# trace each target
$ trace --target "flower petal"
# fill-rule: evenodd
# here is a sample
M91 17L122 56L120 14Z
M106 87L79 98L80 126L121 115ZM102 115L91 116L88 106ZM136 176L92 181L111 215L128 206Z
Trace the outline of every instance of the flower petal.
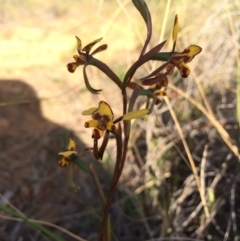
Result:
M102 136L104 132L105 131L95 128L92 133L92 138L96 139L100 139Z
M82 50L82 51L86 51L84 52L89 53L93 46L97 43L102 40L102 38L98 38L100 39L97 39L94 41L85 46Z
M97 127L99 124L100 123L96 120L90 120L86 122L85 121L84 127L86 128L93 127Z
M178 32L178 15L175 15L175 18L174 23L172 36L173 40L173 48L172 53L174 51L176 44Z
M149 110L147 109L140 109L142 110L133 111L128 113L124 115L123 116L123 120L129 120L138 118L143 116L149 113Z
M82 44L80 39L76 36L75 36L77 40L77 50L79 54L82 50Z
M76 149L76 145L75 141L70 138L69 143L67 149L69 151L75 151Z
M183 62L178 62L174 65L179 69L180 75L181 73L182 78L187 78L190 73L190 69L187 64L186 64Z
M64 152L59 152L58 155L60 155L64 157L68 157L68 158L73 154L77 154L77 152L76 151L72 151L68 150Z
M71 161L70 158L63 157L63 158L58 161L58 164L63 167L65 167L69 165Z
M171 59L175 62L176 61L180 61L180 60L184 62L184 63L188 63L189 62L198 54L202 51L202 48L196 45L191 45L185 49L184 50L183 52L179 53L175 53L173 54Z
M74 73L76 69L79 65L74 62L70 62L72 63L67 64L67 68L70 73Z
M91 54L92 55L93 55L102 51L106 50L107 48L107 44L104 44L100 46L94 50Z
M93 115L91 114L99 108L97 107L92 107L88 109L83 111L82 114L83 115Z
M194 57L202 51L202 48L196 45L191 45L183 51L183 53L186 52L188 53L188 58L184 59L186 58L183 59L185 63L187 63L191 61Z
M92 113L92 117L94 120L98 120L103 117L107 122L112 121L114 117L111 107L104 101L100 101L99 104L99 106L97 110Z

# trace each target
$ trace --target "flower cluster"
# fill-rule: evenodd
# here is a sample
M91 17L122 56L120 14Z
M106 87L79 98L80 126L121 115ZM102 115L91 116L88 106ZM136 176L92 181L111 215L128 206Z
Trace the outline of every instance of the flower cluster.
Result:
M110 105L104 101L100 101L98 107L93 107L83 111L82 115L90 115L92 119L85 122L84 127L87 128L94 128L92 132L92 137L94 141L93 149L93 153L96 159L99 159L98 140L103 136L105 131L113 133L116 136L118 132L115 124L123 120L128 121L132 119L138 118L151 112L148 108L135 111L131 111L136 99L136 95L146 95L148 99L154 99L153 104L158 104L162 101L159 97L166 95L166 91L165 90L169 83L168 76L172 75L175 67L178 69L182 78L187 78L190 73L190 69L187 63L191 62L194 57L201 52L201 47L192 44L181 52L175 52L178 32L178 18L176 14L175 18L172 37L173 41L172 51L165 53L159 52L165 43L166 41L162 42L146 54L142 51L138 61L132 66L126 74L125 78L126 85L122 84L120 79L113 73L109 67L100 61L95 59L94 64L103 72L116 83L123 93L125 93L124 86L133 89L133 96L129 104L131 107L128 112L124 110L123 116L114 121L114 115ZM95 45L103 39L101 38L97 39L82 48L82 42L77 36L77 50L78 54L73 56L75 62L67 64L68 71L72 73L75 72L76 68L82 65L85 66L83 70L85 83L88 90L95 94L99 93L100 90L95 90L90 86L85 69L88 64L93 63L93 55L107 49L107 45L103 44L90 53L90 52ZM131 81L132 76L138 67L149 60L158 61L164 61L166 62L156 69L150 74L140 79L141 84ZM76 154L76 143L71 139L65 152L58 153L63 156L59 163L63 167L68 166ZM144 19L147 22L151 24L150 19ZM145 86L149 86L146 90Z
M177 40L178 30L178 18L176 14L175 18L172 37L173 39L173 46L172 51L167 55L168 61L152 72L152 73L145 77L141 78L141 84L144 86L151 86L148 88L156 97L155 105L161 102L158 97L166 95L165 90L168 84L168 76L172 75L175 67L178 69L182 78L187 78L190 73L190 69L187 64L192 61L195 56L201 52L202 48L196 45L191 45L185 49L181 52L174 52L175 50ZM139 85L138 88L144 88L140 85L135 83L135 85L130 82L127 87L134 89L136 85ZM157 54L152 60L161 60L161 53Z
M111 134L112 134L116 141L116 159L113 163L115 165L109 192L106 198L92 164L87 164L76 151L76 144L71 138L65 151L58 153L62 156L58 163L63 167L72 166L71 163L77 166L83 171L91 175L99 194L103 208L103 221L101 233L101 241L111 241L111 231L109 213L114 193L122 173L126 159L130 137L131 127L131 120L142 117L151 113L155 105L161 103L161 96L166 95L166 89L169 82L169 78L173 73L176 66L182 78L187 78L190 73L190 69L188 65L196 55L201 52L201 47L192 44L181 52L175 52L178 32L178 16L175 17L172 36L173 42L172 50L169 52L163 52L160 50L164 47L166 40L160 43L148 50L148 46L151 40L152 32L152 22L150 13L144 0L131 0L141 15L146 24L147 34L141 51L138 58L126 72L122 79L106 64L92 56L106 49L108 45L104 44L91 51L94 46L103 39L101 38L97 39L82 48L82 41L77 37L77 54L73 56L74 62L67 63L67 68L70 73L74 73L79 66L83 66L83 77L87 90L93 94L98 94L103 90L93 88L88 77L87 70L89 65L98 69L118 87L122 97L121 113L119 117L115 119L111 106L102 99L97 107L92 107L82 112L83 115L89 116L92 118L84 123L84 128L93 128L92 134L93 144L90 148L85 148L81 153L86 150L90 150L96 160L102 160L104 152L107 147ZM135 74L140 67L150 61L160 61L164 62L161 66L157 67L153 72L135 82L133 80ZM146 105L145 109L136 109L136 101L139 96L144 96L146 99ZM73 187L75 187L72 180L71 174L69 180ZM132 89L130 96L127 88ZM102 137L101 146L99 143ZM67 169L71 172L71 167Z

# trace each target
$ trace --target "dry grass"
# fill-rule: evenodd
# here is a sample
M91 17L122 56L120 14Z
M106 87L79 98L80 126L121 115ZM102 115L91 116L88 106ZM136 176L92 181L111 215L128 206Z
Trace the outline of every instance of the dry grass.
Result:
M181 51L190 44L198 44L204 51L191 62L191 75L183 80L177 75L170 79L168 99L176 116L175 122L166 104L154 110L154 114L143 120L138 120L134 123L126 166L111 211L114 232L118 240L240 240L239 153L239 143L238 124L236 120L237 97L237 72L239 68L240 5L238 1L210 1L199 0L194 2L172 0L165 1L146 0L153 18L153 38L150 46L170 37L174 14L179 13L180 31L177 49ZM73 193L62 170L57 167L57 154L65 144L69 128L73 133L80 149L91 144L90 130L82 128L86 117L80 116L83 110L96 105L101 100L105 100L112 105L116 118L120 115L121 99L116 87L104 76L94 69L88 69L94 87L104 89L103 93L94 97L86 91L80 69L74 74L67 73L66 64L72 61L72 56L75 52L75 35L79 36L85 44L99 37L103 37L102 42L109 44L108 50L98 55L100 59L109 64L119 76L123 76L125 70L137 57L145 36L145 26L129 0L103 1L105 0L80 1L68 0L63 2L26 0L21 2L13 1L2 1L0 8L1 13L0 54L0 151L0 193L28 217L59 225L87 240L98 240L100 205L100 201L95 198L96 192L91 180L85 175L74 172L75 182L81 186L79 193ZM44 240L41 236L27 226L19 222L8 221L2 217L0 235L5 240ZM107 192L113 166L111 157L115 155L114 139L109 144L103 163L97 164L103 188ZM189 156L187 150L192 158L198 175L202 194L206 198L205 214L192 170L189 166ZM156 61L143 66L137 73L136 77L149 72L156 66ZM180 139L176 126L176 120L180 127L182 134ZM171 41L168 41L165 50L171 50ZM26 99L30 102L31 106L20 104ZM68 236L64 236L68 240L77 240ZM186 139L186 144L182 144L182 139ZM95 163L90 157L87 161ZM32 102L38 98L40 102Z

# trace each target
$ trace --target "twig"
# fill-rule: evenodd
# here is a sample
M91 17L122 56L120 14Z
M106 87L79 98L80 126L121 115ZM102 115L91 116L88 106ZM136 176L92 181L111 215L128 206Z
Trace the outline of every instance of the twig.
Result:
M227 132L216 119L214 115L210 114L201 104L191 97L190 97L188 93L186 93L177 87L170 83L167 86L178 93L183 96L193 104L209 119L215 127L224 141L230 149L240 161L240 155L237 147L232 141L228 133Z
M234 236L234 241L238 241L239 239L237 233L236 215L235 206L235 200L236 184L237 176L236 176L233 183L231 190L231 198L230 196L231 211L232 225Z
M100 182L94 169L91 163L89 166L91 175L92 175L93 180L97 189L99 196L100 197L103 208L103 210L106 204L106 199L101 186Z
M88 241L84 239L80 237L79 237L76 235L61 227L49 222L40 220L28 219L29 222L38 223L36 224L41 224L51 227L53 227L63 232L64 233L65 233L77 240L82 241ZM0 214L0 217L4 219L13 220L11 221L25 222L22 219L18 218L11 217Z
M167 96L165 96L164 99L168 107L173 119L180 136L185 149L187 155L193 172L198 189L203 206L206 218L209 218L209 212L206 202L205 196L202 188L201 185L198 173L197 174L197 169L193 160L190 150L186 141L180 125L175 113L172 108L171 104Z

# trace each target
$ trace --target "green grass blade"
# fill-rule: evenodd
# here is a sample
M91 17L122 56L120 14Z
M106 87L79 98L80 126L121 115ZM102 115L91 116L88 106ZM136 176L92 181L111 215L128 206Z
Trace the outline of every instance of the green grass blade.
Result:
M46 236L50 238L52 239L50 240L62 241L66 241L66 240L62 238L48 229L44 227L45 226L33 222L29 220L24 216L18 213L12 209L4 205L0 204L0 210L1 210L9 214L13 215L13 216L21 219L32 228L41 233L41 235Z

